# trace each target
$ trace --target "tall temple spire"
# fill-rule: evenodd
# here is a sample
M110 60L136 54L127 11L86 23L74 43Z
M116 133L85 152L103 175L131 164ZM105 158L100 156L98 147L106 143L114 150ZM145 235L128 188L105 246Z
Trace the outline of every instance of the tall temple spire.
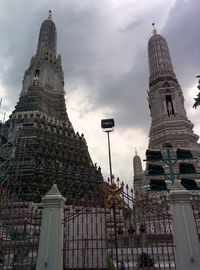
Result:
M134 192L135 196L137 196L141 195L142 185L143 177L144 179L142 165L141 159L136 150L135 152L135 156L133 158L133 168L134 176L133 180Z
M54 57L56 56L57 38L57 34L56 27L53 21L52 20L52 15L51 11L49 11L48 18L43 22L41 26L40 31L38 42L37 53L40 57L44 57L47 55L52 55L52 57Z
M11 191L16 191L24 200L39 201L53 183L56 183L64 196L67 197L67 201L71 202L76 199L81 198L88 191L92 191L96 190L103 180L100 169L98 169L93 165L84 136L75 132L67 114L65 101L64 78L61 61L61 56L57 54L56 48L57 42L56 26L52 20L51 12L49 12L48 18L42 24L40 30L36 54L31 59L28 69L25 71L20 98L14 110L6 124L8 127L8 138L14 133L18 133L15 148L14 157L12 157L12 163L7 171L6 179L12 179L9 183L5 181L6 185ZM7 153L13 153L9 148L13 145L7 144Z
M181 146L182 147L190 147L197 148L199 147L197 143L198 137L197 135L193 133L193 124L188 120L184 106L184 99L182 91L175 74L173 67L167 42L163 36L154 31L148 43L149 72L149 87L148 98L152 121L149 136L150 137L149 144L149 148L154 148L156 149L161 147L163 142L170 142L175 147Z
M159 34L158 35L154 26L153 33L153 34L149 41L148 46L149 66L149 71L151 80L152 79L158 75L158 73L168 74L172 74L175 78L175 75L173 69L172 63L168 46L166 41L164 37Z
M62 67L61 60L61 56L57 54L56 48L57 46L57 36L56 27L51 17L51 11L49 11L48 19L44 20L41 26L38 41L37 50L35 56L31 58L30 67L25 71L22 88L21 96L25 96L28 91L30 87L35 86L42 87L46 93L52 92L51 93L56 95L61 94L63 101L64 101L64 77ZM54 98L54 106L52 107L49 103L42 107L43 112L48 113L52 116L57 117L60 119L66 119L67 117L65 106L64 102L61 104L58 99ZM27 109L31 110L36 109L38 104L36 105L33 101ZM18 107L17 109L22 110Z

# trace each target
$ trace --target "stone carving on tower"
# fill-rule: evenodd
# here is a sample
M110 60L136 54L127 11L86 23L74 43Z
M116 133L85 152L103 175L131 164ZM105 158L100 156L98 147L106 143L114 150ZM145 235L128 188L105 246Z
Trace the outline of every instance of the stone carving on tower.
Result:
M181 147L182 148L189 148L195 150L199 149L199 145L197 143L199 136L193 133L193 124L188 120L184 106L184 99L182 91L175 74L172 63L167 43L165 39L162 35L158 34L154 26L152 38L149 39L148 47L149 69L150 76L149 79L149 85L148 98L151 117L151 124L149 136L149 149L160 149L163 143L168 142L172 144L173 148Z
M14 130L18 130L18 138L13 150L13 157L7 171L7 180L3 182L11 191L15 191L24 200L40 201L41 197L49 190L53 183L57 184L64 197L70 202L81 197L87 192L97 189L103 180L100 168L97 169L93 164L89 154L86 142L83 134L75 133L66 111L64 83L64 79L61 61L61 56L57 54L57 38L56 27L52 19L51 11L50 10L48 18L42 23L39 36L37 50L35 56L31 58L30 64L28 68L25 72L19 101L6 124L8 131L8 137Z

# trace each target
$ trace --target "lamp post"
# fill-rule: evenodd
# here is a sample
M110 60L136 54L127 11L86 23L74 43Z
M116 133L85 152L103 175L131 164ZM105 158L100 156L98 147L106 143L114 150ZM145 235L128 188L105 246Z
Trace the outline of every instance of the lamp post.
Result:
M111 157L110 142L110 135L109 135L113 130L115 125L114 120L115 119L102 119L101 122L101 127L103 131L107 133L108 142L108 146L109 162L110 178L112 184L112 168Z

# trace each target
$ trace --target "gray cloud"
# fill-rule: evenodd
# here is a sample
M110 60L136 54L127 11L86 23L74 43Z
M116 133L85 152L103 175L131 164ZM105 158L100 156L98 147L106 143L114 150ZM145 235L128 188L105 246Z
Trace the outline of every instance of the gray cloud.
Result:
M146 91L148 87L148 68L147 45L150 34L152 21L164 27L159 31L167 39L170 49L175 71L183 90L195 83L195 75L199 73L199 65L200 53L199 46L200 42L199 15L200 5L199 0L192 0L188 1L176 0L170 11L173 1L164 0L148 3L144 0L145 6L141 9L138 2L125 0L121 2L119 7L110 3L115 1L104 0L100 1L96 0L64 0L56 1L52 0L34 1L20 0L16 1L8 0L1 0L0 5L1 12L0 21L0 31L1 35L0 50L0 80L6 90L7 103L3 109L8 110L8 103L13 111L19 96L24 72L28 67L31 56L35 54L40 25L46 17L49 9L53 10L53 19L56 23L58 34L58 52L62 57L67 94L67 98L83 85L91 106L79 114L84 122L84 115L93 110L104 111L107 107L111 107L112 115L120 129L142 129L147 135L150 124L149 108L146 99ZM78 105L73 109L79 111ZM70 107L70 98L67 103Z
M4 42L0 45L4 48L4 54L0 56L5 66L0 75L3 84L7 90L7 97L14 107L19 94L24 71L28 66L31 56L35 53L40 24L46 15L49 8L52 8L54 20L56 23L58 31L58 49L62 56L65 74L66 88L67 92L73 91L80 82L84 83L89 94L90 100L95 108L99 109L109 105L112 110L114 115L120 127L138 127L148 129L149 114L146 99L146 89L148 85L148 69L146 45L147 41L144 30L144 23L142 24L142 14L134 15L134 7L128 12L119 11L119 14L111 14L117 10L105 9L107 1L75 1L60 1L60 5L55 5L54 1L44 1L39 4L32 1L31 5L27 7L27 1L21 0L16 3L8 0L3 2L2 6L4 10L3 15L0 19L1 31ZM14 14L14 20L9 18L8 13Z
M193 0L187 1L177 0L169 15L168 19L165 26L163 30L163 34L166 38L170 47L171 55L173 62L174 68L178 78L184 90L192 85L196 82L195 76L200 73L199 61L200 59L200 27L199 29L200 19L199 13L200 7L200 2L197 0Z
M118 28L120 32L126 32L132 30L137 26L139 26L141 22L140 21L138 18L134 17L132 18L131 18L129 22L128 22L124 25Z

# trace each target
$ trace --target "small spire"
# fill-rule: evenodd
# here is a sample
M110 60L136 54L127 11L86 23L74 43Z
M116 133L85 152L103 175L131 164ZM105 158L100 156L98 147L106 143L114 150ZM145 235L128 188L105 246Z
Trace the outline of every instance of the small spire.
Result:
M156 35L157 33L157 29L155 27L155 23L152 23L153 29L152 33L153 31L153 35Z
M135 155L137 155L138 154L137 149L135 146Z
M52 14L51 10L49 10L48 15L48 20L52 20Z

